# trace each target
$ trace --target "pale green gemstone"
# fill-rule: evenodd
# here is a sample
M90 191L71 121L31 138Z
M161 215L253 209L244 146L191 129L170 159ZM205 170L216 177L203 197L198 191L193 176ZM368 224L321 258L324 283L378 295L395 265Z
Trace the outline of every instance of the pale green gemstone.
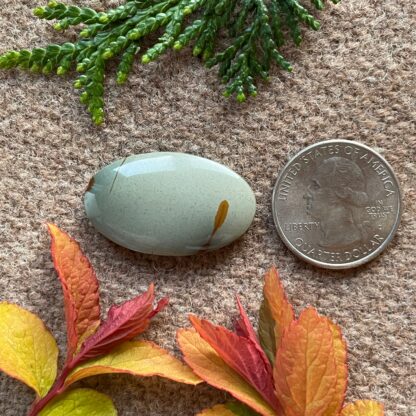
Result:
M256 206L255 197L247 182L232 170L211 160L187 154L162 152L136 155L117 161L101 169L91 180L84 199L87 216L98 231L111 240L127 248L144 253L162 255L181 256L194 254L204 250L213 250L225 246L240 237L249 227L254 217Z

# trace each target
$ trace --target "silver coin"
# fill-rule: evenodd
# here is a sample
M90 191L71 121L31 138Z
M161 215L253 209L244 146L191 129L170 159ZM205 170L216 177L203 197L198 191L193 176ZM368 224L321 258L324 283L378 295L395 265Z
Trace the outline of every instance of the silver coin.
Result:
M273 193L273 216L279 235L291 251L309 263L329 269L345 269L359 266L371 260L383 251L393 237L399 225L401 214L401 193L397 179L390 165L374 150L360 143L346 140L328 140L311 145L298 153L290 160L279 175Z

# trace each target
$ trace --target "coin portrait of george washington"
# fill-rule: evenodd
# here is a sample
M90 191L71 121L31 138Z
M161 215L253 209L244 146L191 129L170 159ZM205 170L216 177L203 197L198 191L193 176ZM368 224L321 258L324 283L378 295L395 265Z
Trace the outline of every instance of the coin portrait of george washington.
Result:
M284 243L296 254L312 264L326 268L339 269L359 266L376 257L388 244L398 227L401 211L401 201L399 185L391 168L385 160L373 150L360 143L344 140L331 140L318 143L308 147L294 156L279 174L273 194L273 215L277 230Z

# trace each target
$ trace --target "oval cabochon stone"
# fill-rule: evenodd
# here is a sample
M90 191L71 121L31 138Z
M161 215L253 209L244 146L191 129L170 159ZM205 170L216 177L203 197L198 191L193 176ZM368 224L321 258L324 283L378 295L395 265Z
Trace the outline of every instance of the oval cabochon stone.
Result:
M124 247L143 253L173 256L185 256L222 247L239 238L249 227L255 215L256 205L254 193L244 179L232 170L216 162L189 154L165 152L131 155L102 168L91 180L84 197L84 202L87 215L95 228L106 237Z

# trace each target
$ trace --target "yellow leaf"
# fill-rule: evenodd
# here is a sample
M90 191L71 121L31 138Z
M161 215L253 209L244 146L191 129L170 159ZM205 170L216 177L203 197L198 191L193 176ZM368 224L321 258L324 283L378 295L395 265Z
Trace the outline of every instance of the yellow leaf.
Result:
M30 387L35 390L38 396L42 397L46 395L56 378L58 349L54 338L37 316L16 305L3 302L0 305L0 370L11 376L23 382Z
M328 320L329 325L333 335L333 342L336 366L337 370L337 379L335 389L335 393L331 402L326 410L323 414L323 416L331 416L338 415L344 402L348 380L347 353L347 348L344 338L343 340L341 329L335 324Z
M58 396L47 405L37 416L117 416L117 412L112 401L108 396L91 389L75 389L64 393Z
M187 330L183 329L178 331L178 341L186 362L194 371L200 377L212 386L226 391L236 398L264 416L276 416L275 412L253 387L246 382L241 376L225 363L225 362L209 344L205 341L193 330Z
M230 402L228 403L214 406L213 408L203 410L203 411L195 416L258 416L258 413L244 405L243 403L239 402Z
M336 393L337 369L334 349L333 334L328 321L325 317L320 317L313 308L308 308L302 312L298 320L292 323L284 333L281 344L276 356L276 365L274 371L275 385L278 398L287 416L322 416L332 401Z
M206 409L196 415L197 416L235 416L235 413L230 410L224 405L217 405L212 408L208 409Z
M384 406L377 402L369 400L360 400L345 406L340 415L341 416L384 416Z
M111 353L99 358L90 360L75 369L67 378L65 384L69 385L81 379L95 375L109 373L126 373L138 376L159 376L183 383L195 385L202 382L192 371L192 370L177 359L161 348L150 342L144 341L130 341L122 344L118 347L112 350Z

